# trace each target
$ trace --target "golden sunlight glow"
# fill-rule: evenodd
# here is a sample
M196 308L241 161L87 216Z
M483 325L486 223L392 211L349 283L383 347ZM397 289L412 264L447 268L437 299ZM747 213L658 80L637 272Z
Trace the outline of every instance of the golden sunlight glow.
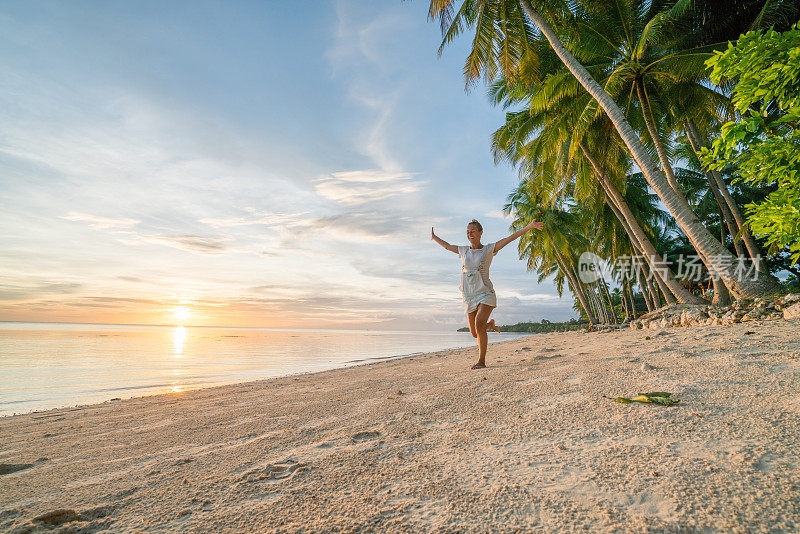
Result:
M174 357L180 357L183 351L183 347L186 336L186 330L184 326L179 326L174 329L173 333Z
M171 386L170 391L172 393L180 393L184 391L183 388L183 386L179 385L173 385L175 386Z
M185 306L178 306L174 308L173 313L174 317L181 323L185 322L191 315L189 309Z

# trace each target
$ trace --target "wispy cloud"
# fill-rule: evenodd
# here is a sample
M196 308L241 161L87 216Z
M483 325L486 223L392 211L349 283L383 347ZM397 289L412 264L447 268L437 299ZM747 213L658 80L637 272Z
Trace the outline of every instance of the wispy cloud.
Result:
M363 242L367 240L372 242L379 241L384 241L400 234L407 233L407 228L414 222L411 217L399 215L395 213L372 210L356 212L348 212L336 215L313 218L305 221L300 232L295 235L304 236L310 236L319 231L326 231L329 237L345 241Z
M71 294L76 292L84 286L80 283L58 282L45 282L40 284L30 285L0 285L0 301L16 301L36 298L40 298L45 295L58 295Z
M399 195L413 193L419 190L424 181L416 180L414 173L402 172L389 172L377 170L358 170L360 171L340 172L318 178L315 183L315 189L317 193L324 197L349 206L354 206L384 200Z
M231 250L231 247L224 244L229 239L207 237L194 235L175 235L171 236L157 235L135 235L130 238L121 239L122 242L133 243L137 241L165 246L198 254L217 254Z
M505 214L502 210L493 210L486 213L485 212L485 216L493 218L501 219L506 220L510 220L510 216Z
M130 228L140 223L141 221L129 218L114 218L89 214L77 212L70 212L66 215L60 218L72 221L88 222L90 228L99 229L126 228Z
M287 213L275 213L265 212L252 207L248 207L243 210L248 212L252 215L248 217L243 216L226 218L203 218L198 220L198 222L219 228L256 225L275 226L291 225L300 221L303 216L309 214L309 211L302 211Z

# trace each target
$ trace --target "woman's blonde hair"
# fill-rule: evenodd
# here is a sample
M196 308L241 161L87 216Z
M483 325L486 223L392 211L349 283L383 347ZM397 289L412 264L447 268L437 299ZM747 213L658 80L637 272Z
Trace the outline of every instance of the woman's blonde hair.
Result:
M479 232L482 232L482 226L476 219L472 219L468 224L468 226L470 225L474 225L478 228Z

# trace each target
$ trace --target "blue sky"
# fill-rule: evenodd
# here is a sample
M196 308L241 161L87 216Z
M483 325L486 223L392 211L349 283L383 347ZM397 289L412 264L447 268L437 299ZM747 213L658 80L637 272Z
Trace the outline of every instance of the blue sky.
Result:
M0 60L3 72L0 105L0 320L169 323L178 306L190 311L188 324L313 328L450 329L465 325L458 290L459 259L429 240L430 226L451 243L465 243L465 223L474 217L483 222L485 243L510 233L499 210L517 180L515 170L492 164L488 136L503 121L503 111L490 107L482 84L465 93L461 72L468 38L461 39L438 59L439 25L427 21L427 2L341 0L300 5L289 2L4 2L0 8ZM559 301L552 283L537 284L511 245L494 258L492 278L498 293L497 323L572 317L571 296Z

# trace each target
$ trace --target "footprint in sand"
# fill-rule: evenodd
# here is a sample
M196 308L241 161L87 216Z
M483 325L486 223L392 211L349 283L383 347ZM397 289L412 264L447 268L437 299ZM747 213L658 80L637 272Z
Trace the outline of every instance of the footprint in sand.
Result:
M307 464L295 462L288 460L274 464L268 464L263 467L251 470L244 474L240 480L241 483L250 483L264 481L276 481L290 478L296 474L308 470Z
M34 466L34 464L30 463L12 464L0 463L0 475L5 475L28 469Z
M561 354L543 355L540 354L535 357L533 361L536 362L536 361L540 361L554 359L563 357L565 355Z
M375 439L381 436L380 432L374 431L366 431L357 433L352 436L352 442L358 443Z
M103 505L91 509L85 510L79 513L73 509L56 509L33 518L32 524L29 523L26 532L33 531L40 531L43 526L48 530L69 523L79 521L88 522L107 517L114 511L114 505ZM111 522L107 520L99 524L95 524L91 523L79 531L83 532L93 532L101 530L106 530L110 526Z
M137 486L120 491L114 494L109 494L106 498L107 500L116 501L124 499L132 495L141 489Z
M53 527L61 525L65 523L81 520L81 516L73 509L57 509L38 516L33 519L34 522L43 523Z
M0 463L0 475L5 475L10 474L31 468L37 464L42 463L48 461L48 458L39 458L33 463L20 463L16 464L4 463Z

